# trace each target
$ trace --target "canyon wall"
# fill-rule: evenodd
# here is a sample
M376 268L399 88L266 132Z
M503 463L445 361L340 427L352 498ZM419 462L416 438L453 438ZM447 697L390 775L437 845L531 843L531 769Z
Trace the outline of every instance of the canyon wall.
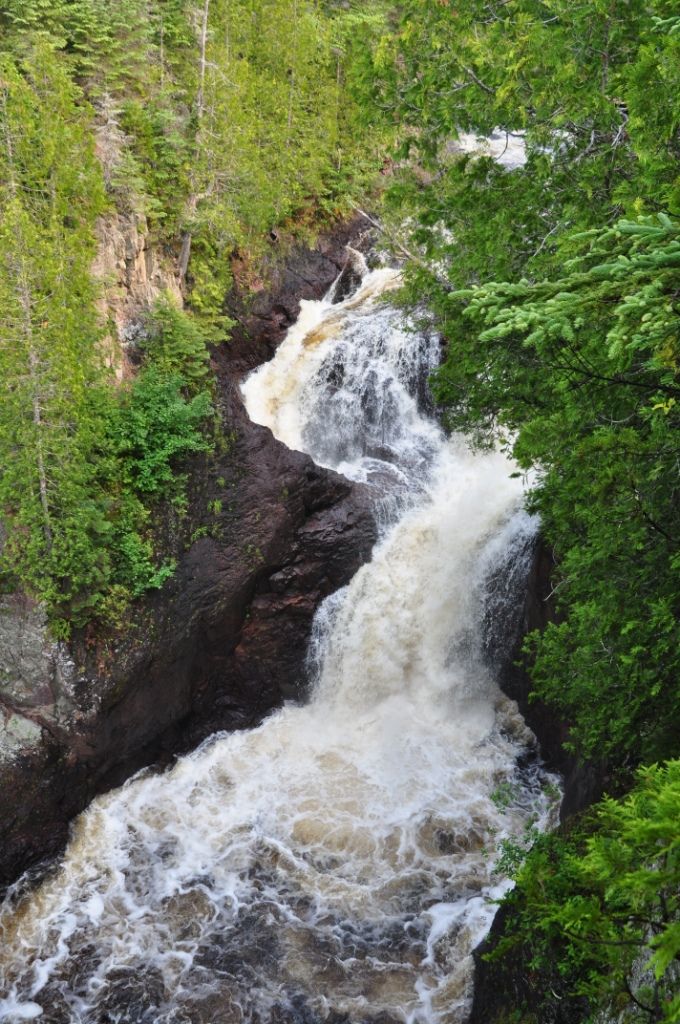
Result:
M21 594L3 598L0 612L0 883L8 883L28 866L62 849L70 821L96 794L121 783L144 765L166 762L216 730L250 726L287 699L302 697L306 684L305 655L314 611L323 598L346 583L369 554L375 537L374 522L361 488L279 444L268 430L250 423L241 401L238 385L244 374L269 357L298 313L300 299L321 297L346 264L346 243L361 244L365 224L358 220L325 233L313 248L278 239L259 279L236 281L225 310L237 322L230 341L216 348L213 359L227 441L222 452L189 465L191 517L200 524L171 581L130 608L128 619L108 635L86 629L67 645L49 641L42 611ZM167 284L162 257L152 251L136 220L104 224L99 272L109 283L114 300L110 358L124 376L130 369L125 351L140 312Z

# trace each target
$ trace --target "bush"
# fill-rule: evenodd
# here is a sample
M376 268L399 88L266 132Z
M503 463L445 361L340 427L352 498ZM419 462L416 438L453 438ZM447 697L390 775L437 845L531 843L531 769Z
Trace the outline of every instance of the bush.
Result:
M531 951L528 967L537 989L545 988L546 977L560 990L559 997L582 997L593 1012L604 1011L628 1022L648 1021L657 1024L678 1024L680 1020L680 779L680 761L676 760L638 770L635 788L623 799L605 798L582 824L566 835L541 836L527 856L517 876L517 887L508 900L517 912L512 935L499 943L491 959L513 957L518 946Z

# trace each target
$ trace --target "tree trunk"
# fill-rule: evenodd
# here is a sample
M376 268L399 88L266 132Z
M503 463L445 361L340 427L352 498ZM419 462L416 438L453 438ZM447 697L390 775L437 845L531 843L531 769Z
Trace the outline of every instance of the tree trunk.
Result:
M210 0L204 0L204 4L201 29L200 42L199 86L196 103L198 127L203 117L205 100L204 94L205 90L206 58L208 26L210 7Z
M296 82L296 74L295 76L297 52L298 12L298 0L294 0L293 11L293 33L290 74L290 81L288 111L287 126L287 147L290 147L292 141L293 109L294 97Z
M43 424L38 375L38 358L34 346L29 343L29 365L33 394L32 398L33 412L33 420L36 430L37 465L38 471L40 499L43 516L43 532L48 550L51 551L53 543L45 461L43 442Z

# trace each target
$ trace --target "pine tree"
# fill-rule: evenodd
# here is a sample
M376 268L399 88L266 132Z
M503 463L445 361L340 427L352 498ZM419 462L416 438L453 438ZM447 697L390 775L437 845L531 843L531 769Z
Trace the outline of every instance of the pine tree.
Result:
M99 555L87 543L88 531L96 529L97 511L87 496L89 483L88 450L97 431L95 406L102 375L98 351L93 287L89 270L94 251L92 225L104 202L101 180L79 95L48 47L41 47L20 70L6 59L0 71L0 134L3 139L0 180L3 199L0 226L0 319L3 327L0 360L5 399L0 424L0 448L3 470L0 486L0 502L11 527L3 555L6 564L40 592L53 573L67 591L69 578L76 576L97 578Z

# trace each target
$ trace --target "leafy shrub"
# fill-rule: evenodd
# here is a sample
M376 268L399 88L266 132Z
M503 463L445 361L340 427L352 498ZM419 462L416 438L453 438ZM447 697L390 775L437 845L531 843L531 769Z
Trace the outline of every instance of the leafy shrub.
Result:
M160 495L174 480L174 461L191 453L208 451L212 447L200 431L200 424L213 412L208 392L200 392L188 401L182 394L183 378L178 374L166 375L154 366L144 370L113 411L106 434L110 449L120 466L123 485L141 495Z
M147 337L142 346L149 362L159 374L180 375L183 386L195 390L204 385L209 373L208 354L204 332L188 313L177 306L168 295L156 302L146 320Z
M680 1016L680 760L640 769L633 790L624 799L605 798L581 825L568 834L542 836L525 858L517 877L517 887L508 901L515 910L513 933L501 941L491 955L492 961L514 956L521 946L530 958L526 966L540 988L550 976L560 990L559 997L580 996L592 1010L586 1020L592 1021L600 1008L626 1021L678 1024Z

